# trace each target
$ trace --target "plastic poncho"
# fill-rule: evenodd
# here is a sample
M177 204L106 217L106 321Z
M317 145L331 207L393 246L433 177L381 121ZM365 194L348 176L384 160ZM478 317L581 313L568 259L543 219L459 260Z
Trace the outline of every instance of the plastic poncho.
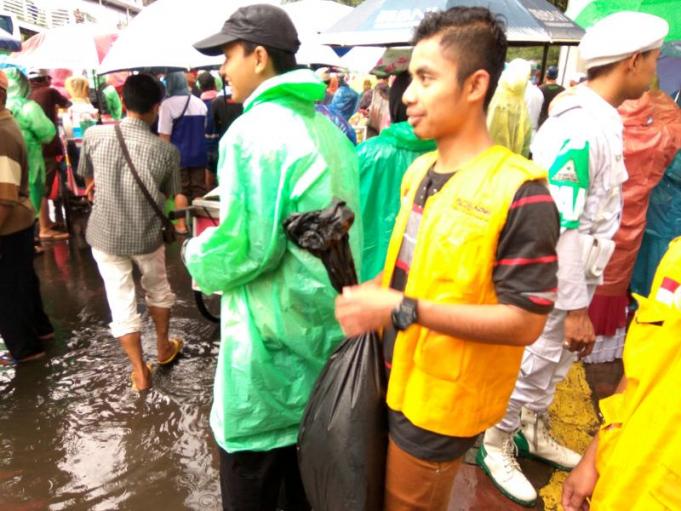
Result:
M626 340L623 361L627 383L625 391L600 401L603 424L599 433L596 466L599 477L593 492L590 509L596 511L626 510L637 511L657 511L681 509L681 399L681 261L681 238L677 238L670 245L657 270L649 298L638 297L639 309L632 323Z
M532 126L527 105L524 98L531 69L529 62L517 59L509 63L501 76L497 88L488 108L487 125L494 143L506 147L512 151L527 157L529 156L529 148L532 136Z
M391 125L382 131L379 136L373 137L357 147L360 169L361 213L364 231L362 258L361 282L366 281L378 275L383 269L395 219L400 207L400 189L403 175L414 160L419 156L436 148L434 141L418 139L408 121Z
M122 103L118 94L118 93L113 85L108 85L102 89L102 94L105 105L106 111L111 115L114 120L118 120L122 119Z
M42 150L42 145L50 142L55 137L56 127L46 115L38 103L27 98L30 92L30 86L27 77L16 69L7 69L6 73L9 81L7 107L11 112L20 128L27 147L27 155L29 171L29 193L32 204L36 212L40 212L41 202L45 196L46 176L46 168Z
M678 151L674 159L667 169L661 181L651 194L649 207L646 220L647 224L636 262L631 282L631 290L638 294L646 296L649 292L654 273L670 241L676 237L681 236L681 150Z
M335 93L329 107L337 112L347 121L355 112L359 103L360 98L359 94L346 84L344 82Z
M221 322L221 343L215 379L214 398L210 421L217 443L228 452L248 450L262 451L295 444L300 421L314 383L332 351L344 337L334 317L335 291L320 260L287 240L282 224L290 214L326 208L334 197L345 201L354 212L359 209L359 182L356 156L353 145L326 117L315 111L315 103L324 97L325 86L308 70L297 70L266 80L244 103L244 113L235 120L221 140L218 168L221 224L187 243L185 258L189 272L204 292L222 291ZM350 232L350 241L356 261L361 249L361 221L356 221Z

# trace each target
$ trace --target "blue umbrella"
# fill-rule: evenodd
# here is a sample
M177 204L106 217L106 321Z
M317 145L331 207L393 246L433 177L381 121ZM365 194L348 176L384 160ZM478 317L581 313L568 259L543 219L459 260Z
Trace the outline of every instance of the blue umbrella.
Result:
M585 32L557 8L545 0L367 0L321 35L322 43L340 46L401 46L410 44L414 30L427 11L444 10L458 6L476 6L485 7L505 18L507 27L507 38L512 45L578 44Z
M3 50L7 52L16 52L21 50L22 46L20 41L12 36L11 34L4 30L0 28L0 50Z

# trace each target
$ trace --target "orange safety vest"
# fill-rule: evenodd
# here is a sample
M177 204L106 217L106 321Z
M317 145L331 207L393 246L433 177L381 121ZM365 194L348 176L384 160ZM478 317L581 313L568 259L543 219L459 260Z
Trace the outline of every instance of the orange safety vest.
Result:
M599 434L596 466L599 476L591 503L591 509L595 511L625 510L644 511L681 510L681 237L672 242L660 263L648 299L637 296L639 307L626 339L623 359L627 384L624 392L599 401L604 420L603 426Z
M405 292L405 296L450 304L498 304L492 276L500 233L505 224L509 208L518 189L525 181L546 179L546 170L500 146L492 146L460 168L439 192L428 199L424 208ZM519 346L488 344L445 335L415 324L397 335L393 357L387 400L390 409L402 412L413 424L429 431L450 436L473 436L495 424L503 417L518 374L523 348ZM384 288L389 285L419 185L438 157L436 151L418 158L406 173L402 186L402 203L389 246L383 280Z

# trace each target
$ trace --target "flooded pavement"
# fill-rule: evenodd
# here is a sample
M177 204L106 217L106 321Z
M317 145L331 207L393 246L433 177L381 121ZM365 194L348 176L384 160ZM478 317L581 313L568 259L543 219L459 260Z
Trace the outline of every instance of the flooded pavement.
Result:
M154 388L142 396L131 390L128 362L117 341L110 336L107 325L110 317L102 284L90 251L80 236L72 241L46 245L46 253L35 260L46 310L56 328L56 338L48 346L48 356L19 368L0 368L0 511L70 510L193 510L208 511L220 509L217 451L209 429L208 419L219 338L217 326L204 320L197 311L190 287L190 280L179 259L179 246L169 246L167 254L170 282L178 298L171 321L171 333L185 339L183 355L173 367L159 369L154 375ZM525 509L504 498L477 466L464 464L455 483L450 511L504 511ZM587 377L596 398L611 394L622 372L620 363L587 366ZM554 471L539 462L520 460L525 472L538 489L547 484ZM143 344L147 360L155 361L155 339L150 319L146 315ZM140 294L139 309L146 309Z
M48 357L18 368L0 368L0 509L6 511L43 509L60 510L162 509L168 511L178 509L213 510L219 507L217 457L208 424L213 377L219 340L217 326L201 318L194 304L189 278L179 260L177 244L168 249L169 279L178 298L171 321L171 333L186 340L182 358L173 367L160 369L154 375L154 389L142 396L131 390L128 362L117 341L110 336L107 325L110 317L102 284L88 248L81 241L54 243L35 261L46 310L56 329L56 338L47 347ZM146 358L155 362L155 337L150 319L146 315L143 342ZM139 295L139 310L146 308Z

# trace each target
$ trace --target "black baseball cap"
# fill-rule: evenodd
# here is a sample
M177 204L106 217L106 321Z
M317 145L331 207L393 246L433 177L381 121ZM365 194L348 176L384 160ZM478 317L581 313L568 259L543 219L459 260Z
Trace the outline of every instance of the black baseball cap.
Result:
M194 48L204 54L212 56L220 55L225 45L235 41L241 40L268 47L296 53L300 47L300 43L296 29L287 13L282 9L273 5L265 4L254 4L237 9L225 22L221 31L194 44Z

